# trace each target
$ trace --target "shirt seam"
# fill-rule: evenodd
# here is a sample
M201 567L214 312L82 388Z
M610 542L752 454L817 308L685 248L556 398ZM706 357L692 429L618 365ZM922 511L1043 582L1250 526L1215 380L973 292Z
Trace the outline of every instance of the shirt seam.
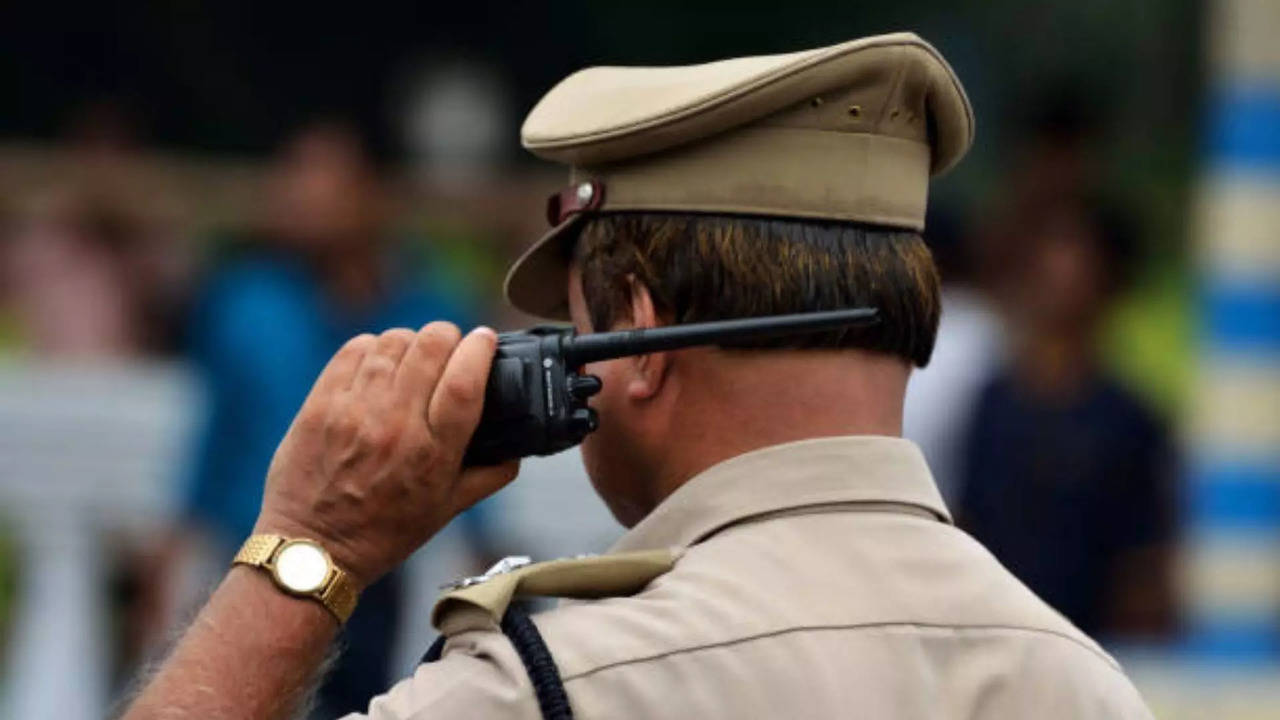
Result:
M683 545L690 548L736 528L807 515L858 514L885 515L902 518L952 525L949 519L939 515L937 511L921 503L904 500L839 500L762 511L745 515L716 526L695 536Z
M1068 634L1048 629L1011 625L992 624L960 625L914 622L878 622L866 623L798 626L709 644L677 649L631 659L612 662L565 676L561 682L567 683L612 669L664 659L675 656L695 653L704 650L735 646L761 640L803 632L854 630L869 630L895 628L913 628L927 630L943 630L955 632L995 631L1010 631L1051 636L1064 640L1084 649L1101 660L1114 671L1122 670L1114 659L1098 649Z

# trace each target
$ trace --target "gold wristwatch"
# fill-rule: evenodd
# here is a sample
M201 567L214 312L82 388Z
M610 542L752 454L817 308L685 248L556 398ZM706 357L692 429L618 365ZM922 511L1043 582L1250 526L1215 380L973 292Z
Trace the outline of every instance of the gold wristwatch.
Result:
M269 572L275 583L282 591L294 596L313 599L321 603L343 624L350 617L356 605L358 592L350 576L335 564L325 549L313 540L301 538L292 539L272 534L256 534L247 539L231 563L261 568Z

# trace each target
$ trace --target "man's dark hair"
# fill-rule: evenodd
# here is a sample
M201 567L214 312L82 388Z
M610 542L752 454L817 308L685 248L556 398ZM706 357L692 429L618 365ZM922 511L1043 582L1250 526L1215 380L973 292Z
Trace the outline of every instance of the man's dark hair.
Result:
M866 306L880 308L880 322L871 326L737 344L732 347L773 348L857 348L891 354L923 368L928 362L934 345L940 315L939 278L931 256L918 232L842 222L754 217L644 212L604 214L587 220L579 236L575 257L582 271L583 289L593 328L602 331L627 314L630 303L629 276L647 286L660 316L668 322L683 323Z

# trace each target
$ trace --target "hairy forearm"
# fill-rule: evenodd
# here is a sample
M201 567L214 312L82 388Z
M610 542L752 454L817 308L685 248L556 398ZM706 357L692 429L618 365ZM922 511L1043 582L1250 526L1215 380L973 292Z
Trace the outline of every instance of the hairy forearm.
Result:
M289 597L276 588L267 574L246 567L233 567L172 653L122 717L128 720L160 718L214 720L273 720L291 717L304 699L326 657L339 624L325 608L314 601Z

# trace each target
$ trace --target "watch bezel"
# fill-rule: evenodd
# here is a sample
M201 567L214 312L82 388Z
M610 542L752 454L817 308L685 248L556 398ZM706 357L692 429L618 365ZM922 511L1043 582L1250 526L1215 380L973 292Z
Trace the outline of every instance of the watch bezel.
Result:
M331 582L336 570L336 566L332 558L325 548L318 542L304 538L296 538L287 540L278 547L272 557L270 564L270 570L273 578L278 586L287 593L301 597L311 597L320 595ZM295 546L307 546L318 551L325 561L325 573L316 586L305 588L299 588L290 585L281 575L280 560L287 550Z

